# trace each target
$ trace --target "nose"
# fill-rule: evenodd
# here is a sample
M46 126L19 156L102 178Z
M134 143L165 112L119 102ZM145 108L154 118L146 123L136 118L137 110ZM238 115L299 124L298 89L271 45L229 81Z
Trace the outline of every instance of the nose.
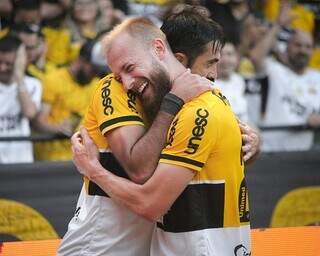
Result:
M300 52L306 55L309 55L312 50L312 47L307 46L303 46L300 48Z
M8 69L8 65L6 63L0 62L0 71L3 72L7 71Z
M206 78L213 82L217 79L217 73L216 68L213 73L212 71L208 73Z
M124 88L127 90L131 90L133 88L134 84L134 80L131 76L127 74L123 74L122 76L121 74L121 78Z

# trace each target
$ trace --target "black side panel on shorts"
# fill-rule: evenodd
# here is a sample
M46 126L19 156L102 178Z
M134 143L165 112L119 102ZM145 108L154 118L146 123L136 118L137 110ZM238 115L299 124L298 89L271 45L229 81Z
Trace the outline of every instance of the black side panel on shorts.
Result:
M163 216L162 223L158 222L157 226L165 231L175 233L192 231L210 228L218 228L223 227L224 219L224 196L225 184L209 184L195 184L189 185L174 203L166 215Z
M100 162L102 166L114 174L121 177L129 179L129 177L124 170L120 164L111 152L102 152L104 153L100 153ZM109 197L98 185L91 181L89 181L89 185L88 194L91 195L96 195Z

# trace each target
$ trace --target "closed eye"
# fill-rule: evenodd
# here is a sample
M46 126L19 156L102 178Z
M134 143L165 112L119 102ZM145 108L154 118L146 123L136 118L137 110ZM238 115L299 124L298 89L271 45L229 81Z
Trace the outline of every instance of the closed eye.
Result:
M210 67L218 63L219 59L211 59L213 60L209 60L207 63L207 66Z
M129 73L133 71L134 67L134 65L132 64L128 64L130 65L126 65L124 68L124 71L127 73Z

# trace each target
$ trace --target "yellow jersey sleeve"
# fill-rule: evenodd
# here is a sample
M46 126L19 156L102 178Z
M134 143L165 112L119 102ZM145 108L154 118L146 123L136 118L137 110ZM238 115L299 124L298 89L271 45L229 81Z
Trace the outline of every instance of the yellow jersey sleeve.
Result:
M99 127L100 131L103 135L107 132L115 128L126 125L130 125L134 124L143 125L142 113L142 109L140 103L137 98L134 94L130 92L126 92L123 88L122 84L117 81L112 74L100 80L100 84L94 94L93 99L89 108L88 113L86 118L90 118L93 114Z
M218 134L217 129L214 124L215 119L211 110L205 106L189 106L186 104L173 121L167 135L167 144L161 153L159 162L182 166L197 171L201 171L212 150Z
M62 86L67 86L66 84L61 85L63 84L61 82L57 82L57 76L58 74L61 78L61 75L63 75L62 68L58 69L57 69L43 77L42 81L43 87L43 91L42 98L43 102L47 103L52 105L61 100L60 98L59 100L59 95L63 95L64 89Z

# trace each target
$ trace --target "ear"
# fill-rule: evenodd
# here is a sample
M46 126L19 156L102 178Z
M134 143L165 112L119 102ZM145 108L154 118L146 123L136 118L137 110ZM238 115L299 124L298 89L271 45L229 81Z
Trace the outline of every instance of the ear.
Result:
M155 53L161 61L163 59L166 53L166 51L167 51L165 42L160 38L157 38L153 40L153 46Z
M179 53L174 53L175 56L177 60L181 63L186 67L188 62L188 57L183 53L177 52Z

